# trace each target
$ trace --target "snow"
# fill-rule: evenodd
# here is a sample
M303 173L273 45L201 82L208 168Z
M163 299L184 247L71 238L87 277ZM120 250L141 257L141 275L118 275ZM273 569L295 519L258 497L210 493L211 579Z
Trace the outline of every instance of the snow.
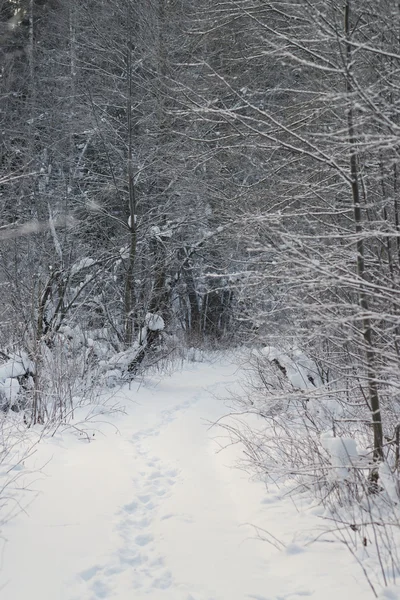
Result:
M128 259L130 254L130 248L127 244L127 246L121 247L119 251L120 255L122 259Z
M124 413L103 414L104 406L77 408L73 426L41 440L36 449L19 467L24 487L33 490L29 506L2 529L0 583L0 600L67 600L293 600L307 597L317 600L365 600L373 597L355 557L334 538L321 538L320 506L313 506L306 497L289 498L285 486L266 486L235 466L244 453L238 445L232 445L224 430L210 425L228 412L226 389L240 390L240 370L226 359L186 363L182 371L160 378L148 378L112 393L106 390L100 400L106 405L124 404ZM389 588L381 599L398 599L395 588ZM31 428L27 435L40 439L42 429ZM353 453L350 443L345 442L346 449Z
M81 271L85 269L90 268L95 262L92 258L88 257L85 257L80 260L71 266L71 275L75 275Z
M383 591L381 595L379 595L379 600L400 600L400 594L399 590L397 586L391 586L389 587Z
M12 406L16 403L19 391L20 391L20 385L17 379L11 378L5 378L4 382L0 381L0 397L4 398L7 406Z
M25 374L29 371L34 373L34 366L32 362L26 353L22 352L18 354L13 354L9 355L9 359L0 366L0 382L4 383L7 379L14 378L21 376Z
M131 228L132 222L131 216L129 216L128 219L128 227ZM135 213L134 218L134 222L136 225L137 221L137 216Z
M355 440L353 438L345 437L334 437L331 432L324 432L321 436L321 443L324 449L328 452L333 469L330 474L335 480L345 480L349 475L351 468L355 466L359 457Z
M145 319L145 323L149 330L152 331L160 331L164 330L165 326L165 324L163 318L159 315L151 313L147 313Z
M323 385L317 367L314 362L299 349L287 350L283 351L271 346L267 346L262 349L262 354L270 361L277 361L286 371L286 375L293 387L304 390L311 389Z

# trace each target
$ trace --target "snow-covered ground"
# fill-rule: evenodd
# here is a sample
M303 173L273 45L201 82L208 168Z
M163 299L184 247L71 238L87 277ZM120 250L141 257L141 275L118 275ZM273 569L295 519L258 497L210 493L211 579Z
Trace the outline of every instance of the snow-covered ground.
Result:
M32 491L25 492L24 499L31 498L29 506L4 526L0 573L0 600L246 600L298 600L308 597L317 600L363 600L374 597L359 565L346 548L338 542L317 539L321 526L317 508L311 509L273 488L268 489L235 466L243 451L238 445L220 451L222 431L208 426L228 411L225 401L227 388L235 387L240 374L228 360L212 363L188 363L183 370L162 378L154 378L116 392L112 401L125 405L126 413L111 415L43 439L32 456L24 461L19 474ZM394 592L383 597L396 598ZM257 531L265 540L258 539Z

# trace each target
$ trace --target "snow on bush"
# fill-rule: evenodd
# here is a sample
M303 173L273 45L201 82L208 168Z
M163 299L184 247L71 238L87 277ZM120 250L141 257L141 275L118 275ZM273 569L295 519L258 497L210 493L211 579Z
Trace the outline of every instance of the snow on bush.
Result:
M95 262L92 258L86 257L80 260L73 265L72 264L71 271L71 276L75 275L81 271L88 268L92 266Z
M205 359L205 352L201 349L193 347L191 347L187 350L187 354L186 357L188 361L195 362L203 362Z
M117 369L113 369L107 370L104 376L104 381L107 386L108 387L112 387L116 386L121 379L122 375L122 371L116 368Z
M152 331L161 331L165 329L165 323L162 317L159 315L151 313L147 313L145 319L145 323L149 330Z
M118 369L122 371L126 370L129 366L129 365L135 358L140 347L136 341L128 350L120 352L115 354L107 361L103 364L107 364L109 368L114 369Z
M294 388L306 390L321 386L323 384L316 364L299 349L294 349L286 351L282 351L272 346L266 346L261 351L262 355L266 357L271 363L275 363L286 376Z
M0 407L7 410L10 406L14 406L17 404L19 391L21 386L19 384L17 379L13 379L9 377L3 381L0 381Z
M30 372L34 372L34 365L26 353L21 351L21 352L13 354L9 354L9 359L0 366L0 382L4 383L6 379L16 378L24 375Z
M0 367L0 408L5 410L18 404L18 396L21 390L21 386L18 378L27 376L35 371L34 365L25 352L22 351L17 353L9 354L7 359Z
M396 472L392 472L388 464L383 462L379 466L379 482L386 494L391 503L395 506L399 504L399 482L398 477Z
M322 447L325 449L329 456L332 469L328 474L329 479L337 481L343 481L349 478L352 469L357 463L359 456L357 449L356 441L352 438L348 437L334 437L331 432L323 432L320 437Z

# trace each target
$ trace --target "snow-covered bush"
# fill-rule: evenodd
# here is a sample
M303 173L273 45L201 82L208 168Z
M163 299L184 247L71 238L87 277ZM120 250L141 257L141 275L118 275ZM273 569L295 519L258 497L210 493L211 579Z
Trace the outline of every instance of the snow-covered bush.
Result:
M24 407L26 402L26 394L33 386L33 377L35 368L33 363L29 358L26 352L20 351L21 352L2 353L3 361L0 365L0 408L3 412L10 409L17 411Z
M236 397L235 401L241 410L258 416L262 426L247 439L248 455L261 472L284 478L290 477L299 485L324 498L328 492L340 495L340 483L344 478L348 482L354 469L363 468L368 476L368 468L373 466L372 455L368 446L368 430L366 426L367 408L361 405L350 406L347 391L342 389L335 382L324 381L321 367L303 351L296 347L284 350L269 346L252 352L244 394ZM356 441L363 450L356 451Z
M387 439L384 462L379 463L375 460L370 430L369 407L359 399L357 387L344 384L340 377L325 378L323 368L304 351L296 347L281 348L266 347L252 352L247 368L247 380L242 391L233 397L235 412L222 425L233 441L242 443L245 449L243 462L248 469L256 472L266 485L279 484L289 493L305 495L311 504L322 504L327 530L336 532L337 538L348 546L353 553L375 554L381 562L381 578L383 582L393 581L400 571L400 558L396 551L400 541L399 428L395 428L396 435Z
M163 331L165 328L165 323L161 315L151 313L147 313L145 319L145 326L151 331Z
M101 375L101 379L107 386L112 387L124 381L129 380L136 375L141 367L149 367L155 361L161 360L168 351L164 348L167 337L161 335L165 328L165 323L162 317L155 313L147 313L145 317L143 325L138 333L137 339L132 343L128 349L115 353L109 355L99 362L99 367Z

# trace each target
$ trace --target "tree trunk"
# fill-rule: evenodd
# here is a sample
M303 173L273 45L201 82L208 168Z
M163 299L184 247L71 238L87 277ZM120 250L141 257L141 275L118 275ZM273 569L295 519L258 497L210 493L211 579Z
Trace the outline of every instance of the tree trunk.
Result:
M136 226L136 204L132 154L133 148L132 104L132 46L133 42L132 37L132 16L131 1L127 0L127 19L128 35L126 51L127 87L127 123L128 145L127 170L128 186L129 212L129 251L128 262L126 270L124 304L125 332L125 343L128 348L133 343L133 313L135 301L134 286L134 272L136 256L137 235Z
M378 461L384 459L383 448L383 431L375 365L375 353L371 321L368 315L369 311L368 298L363 281L366 281L365 254L364 242L362 237L363 229L363 220L360 199L360 175L357 157L357 145L354 120L353 79L352 68L353 55L351 43L351 0L346 0L345 9L346 59L346 92L349 105L347 118L349 149L349 162L351 177L351 186L355 227L356 233L358 234L356 246L357 252L357 273L360 283L358 295L362 318L362 334L364 342L367 371L368 390L374 437L374 459Z

